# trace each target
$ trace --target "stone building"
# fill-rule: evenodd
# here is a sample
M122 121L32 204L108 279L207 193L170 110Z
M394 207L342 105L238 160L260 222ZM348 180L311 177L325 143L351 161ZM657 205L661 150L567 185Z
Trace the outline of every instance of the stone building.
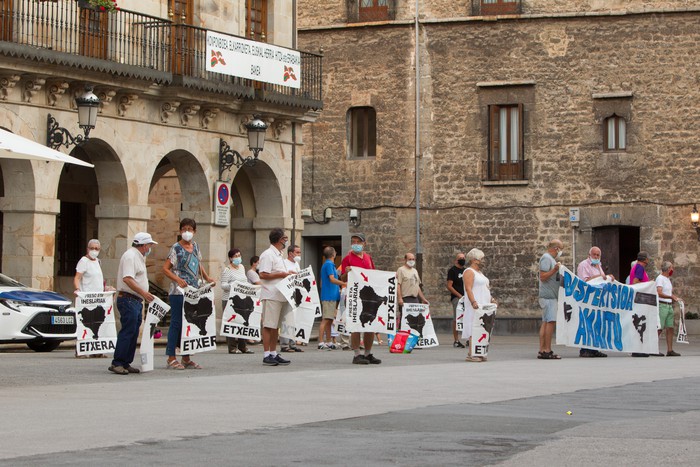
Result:
M94 237L102 240L101 264L108 282L113 284L119 259L137 231L149 231L160 244L147 262L151 276L162 286L168 285L158 275L170 245L177 240L179 218L192 217L198 222L197 240L211 275L217 277L232 244L242 249L245 259L267 248L269 228L281 225L296 234L304 228L301 216L301 125L314 120L321 106L321 56L296 50L296 3L283 0L215 0L208 2L189 0L119 0L121 10L104 11L91 5L92 0L0 0L0 127L38 142L46 143L48 114L73 135L82 133L77 124L74 99L89 83L101 101L97 123L86 142L59 149L95 165L94 169L36 161L0 159L0 205L2 232L2 272L27 284L71 293L76 261L85 253L87 240ZM209 35L218 30L226 39L246 37L252 77L207 71ZM244 157L250 156L246 124L258 114L268 125L266 142L256 165L220 171L220 147L226 144ZM259 68L262 55L299 57L292 85L271 83ZM230 180L233 203L229 225L216 225L214 183L219 179Z
M638 250L649 250L654 262L650 276L655 277L664 259L675 262L674 284L690 309L698 309L700 296L699 238L689 218L698 199L700 134L700 28L700 1L604 0L337 0L321 2L299 0L299 42L303 48L324 53L324 110L317 122L304 128L302 208L306 210L304 235L309 245L334 240L346 249L349 231L364 230L379 269L396 270L407 250L419 253L425 290L436 316L449 316L450 310L444 283L456 251L478 247L486 253L486 272L503 316L538 317L536 262L550 239L560 237L567 248L561 260L569 269L585 258L591 245L600 245L605 269L623 281ZM579 222L569 222L570 208L578 209Z

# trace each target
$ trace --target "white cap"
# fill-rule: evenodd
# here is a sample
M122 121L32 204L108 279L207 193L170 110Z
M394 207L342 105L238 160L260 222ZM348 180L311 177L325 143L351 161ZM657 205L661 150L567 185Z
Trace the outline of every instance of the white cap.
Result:
M153 240L151 235L149 233L143 232L138 232L134 237L133 243L137 245L158 244L158 243Z

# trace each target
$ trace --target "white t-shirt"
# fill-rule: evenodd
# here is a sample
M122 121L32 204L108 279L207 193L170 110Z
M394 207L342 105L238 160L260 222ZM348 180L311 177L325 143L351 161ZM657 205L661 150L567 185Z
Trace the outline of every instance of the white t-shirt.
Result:
M85 292L100 292L104 291L104 280L103 275L99 261L98 259L92 260L84 255L77 264L76 268L76 272L81 273L80 285L79 290Z
M284 272L288 271L281 251L277 249L274 245L269 245L271 246L260 255L258 271L260 273L264 272L269 273ZM267 280L261 278L261 282L263 287L261 293L261 299L266 300L273 300L282 302L286 302L284 295L276 288L276 284L282 280L282 278Z
M134 247L130 247L122 256L118 267L117 282L117 290L126 292L137 296L141 296L125 284L123 278L130 277L135 280L136 284L145 291L149 291L149 286L145 259L139 250Z
M662 288L661 292L665 295L671 296L673 288L672 284L669 278L660 274L656 279L655 282L656 287L660 287ZM672 303L672 299L663 298L659 297L660 302L668 303Z

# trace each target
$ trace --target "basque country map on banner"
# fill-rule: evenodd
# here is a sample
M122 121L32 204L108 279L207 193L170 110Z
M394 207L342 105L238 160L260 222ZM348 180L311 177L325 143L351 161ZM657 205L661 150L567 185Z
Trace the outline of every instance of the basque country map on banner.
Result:
M429 305L425 304L408 303L404 303L402 310L401 330L408 330L419 337L416 348L426 348L439 346L439 344L430 315Z
M471 351L471 355L477 357L487 357L491 338L494 326L497 308L497 304L493 303L483 304L479 303L477 309L470 313L465 311L465 317L472 316L471 327L471 336L470 341Z
M346 306L347 318L346 327L349 332L367 332L396 333L396 272L369 270L357 267L352 267L348 274Z
M315 317L320 313L320 300L316 280L312 268L309 266L296 274L288 276L277 283L276 287L283 294L294 310L293 315L286 315L283 319L280 328L280 336L308 344Z
M180 353L185 355L207 351L216 350L216 323L214 307L214 292L211 284L208 284L198 289L190 286L183 289L184 293L183 317L180 346Z
M141 359L141 372L153 371L154 367L154 344L153 340L157 325L170 310L170 306L155 296L153 301L149 303L142 331L141 342L139 351Z
M113 305L114 292L78 292L76 300L77 334L76 351L77 355L113 354L116 344L117 336Z
M260 297L262 286L237 281L231 284L229 299L227 300L225 308L222 315L221 328L220 334L223 336L248 339L257 341L261 341L261 320L262 306Z
M556 343L569 346L612 351L654 354L658 353L658 307L655 281L628 285L617 282L608 282L597 279L588 283L577 277L569 270L562 266L559 271L561 278L558 301L556 332Z

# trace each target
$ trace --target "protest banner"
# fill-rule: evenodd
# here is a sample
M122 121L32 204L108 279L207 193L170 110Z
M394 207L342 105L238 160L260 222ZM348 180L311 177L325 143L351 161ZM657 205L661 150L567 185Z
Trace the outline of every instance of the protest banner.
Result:
M294 313L284 316L280 325L280 337L288 338L297 341L308 343L313 325L316 316L321 316L320 301L316 280L311 265L296 274L288 276L276 284L277 289L281 292L292 307Z
M677 337L676 342L679 343L689 344L688 336L687 335L687 330L685 320L685 308L684 303L681 299L678 302L680 310L680 315L678 333Z
M339 304L334 321L337 333L344 336L348 336L351 334L347 330L346 322L347 318L346 307L346 288L342 288L341 291L340 301Z
M347 319L346 324L348 332L367 332L394 333L396 329L396 272L369 270L357 267L352 267L348 274L346 306L347 312Z
M430 314L429 305L425 304L408 303L404 303L402 310L401 330L409 330L419 337L416 348L426 348L439 346L438 338L435 332L432 320Z
M562 265L559 270L561 277L558 299L556 334L556 344L574 347L610 351L654 354L658 353L658 298L654 281L630 285L598 279L586 283Z
M253 340L257 341L261 341L261 322L262 306L260 297L262 286L236 281L231 284L229 297L222 315L220 335L235 338L240 338Z
M183 289L184 293L183 316L180 346L180 353L186 355L207 351L216 350L216 330L214 302L214 292L212 288L212 284L208 284L198 289L190 286Z
M470 341L471 351L471 355L475 357L487 357L497 309L497 305L493 303L484 304L478 303L478 307L475 311L470 309L471 313L465 313L465 319L471 315L471 336Z
M455 313L455 322L456 330L460 335L463 330L465 311L465 296L462 296L458 301Z
M170 310L170 306L155 296L153 301L149 303L142 331L141 342L139 351L141 359L141 371L144 372L152 371L154 368L154 335L157 325Z
M77 331L76 351L77 355L113 354L115 349L117 337L113 306L114 291L108 292L78 292L75 304Z

